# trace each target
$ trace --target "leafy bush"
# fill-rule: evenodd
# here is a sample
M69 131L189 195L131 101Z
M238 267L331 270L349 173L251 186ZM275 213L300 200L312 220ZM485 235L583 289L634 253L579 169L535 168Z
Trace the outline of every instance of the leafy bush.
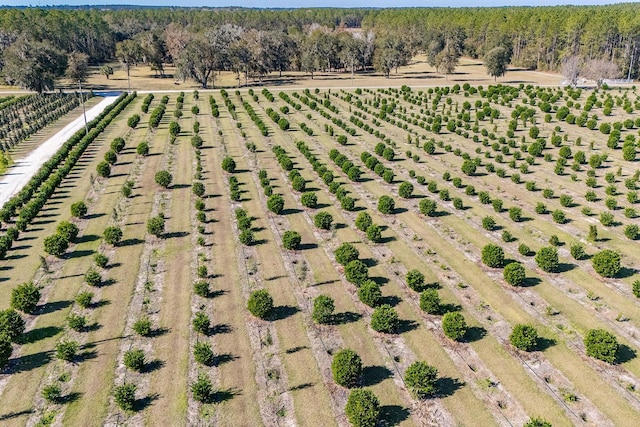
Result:
M382 241L382 237L381 232L382 232L382 228L376 224L371 224L367 229L366 231L367 237L370 241L374 243L378 243Z
M496 228L496 223L495 219L491 216L486 216L482 218L482 228L488 231L492 231Z
M72 362L76 356L80 346L78 342L74 341L67 340L63 340L56 345L55 349L57 358L68 362Z
M236 166L236 164L233 158L229 157L225 157L222 162L222 169L225 171L229 173L234 173Z
M408 271L406 275L406 281L409 288L417 292L421 292L424 288L425 282L425 277L423 273L416 269L411 269L413 270Z
M358 296L359 300L370 307L374 307L378 305L382 297L380 286L374 281L369 279L364 281L360 286L358 290Z
M172 176L168 171L164 170L159 170L155 175L155 182L159 185L164 188L168 188L171 184L172 180Z
M436 289L425 289L420 294L420 298L419 305L422 310L429 314L438 314L441 309L441 301L438 293Z
M43 242L44 247L44 251L49 254L57 257L61 257L65 252L68 248L69 242L65 237L61 235L56 233L56 234L46 237Z
M524 281L526 277L525 269L520 263L516 262L511 262L504 268L503 276L506 282L513 286L520 286Z
M101 253L96 253L93 258L94 260L95 265L100 268L104 268L108 265L109 259L107 256Z
M203 183L199 181L197 181L192 184L192 190L193 194L199 197L203 197L205 193L205 187Z
M108 178L110 176L111 170L110 164L106 161L102 161L96 166L96 170L99 176L104 178Z
M458 312L448 312L443 316L442 323L443 331L445 335L451 339L458 341L463 338L467 331L467 325L463 315Z
M141 156L147 156L149 153L149 145L147 142L143 141L144 142L139 143L136 148L136 153Z
M317 195L313 192L307 192L303 194L302 193L301 200L302 205L308 208L312 208L313 209L317 207Z
M132 328L136 334L145 337L151 336L152 332L152 326L151 321L148 317L144 316L139 319L133 324Z
M509 337L511 344L515 347L521 350L528 351L535 349L537 345L538 335L537 331L533 326L524 324L518 324L514 326L514 327Z
M380 412L379 401L372 391L365 389L355 389L350 394L348 398L345 410L349 423L354 427L373 427L376 425Z
M476 173L476 169L477 167L475 162L471 160L465 160L462 165L461 169L464 174L470 176L474 175Z
M11 296L10 307L28 314L32 314L34 312L41 295L39 288L34 285L32 281L19 285L11 291Z
M426 198L425 198L420 201L419 205L420 213L424 215L432 217L435 216L436 212L436 206L437 208L436 202L430 199Z
M215 356L212 350L211 346L208 342L200 341L195 343L193 351L194 357L197 363L207 366L212 366L215 362Z
M399 196L406 199L411 198L414 190L414 186L410 183L406 181L405 181L400 184L398 191Z
M301 242L301 236L299 232L288 230L283 233L282 238L282 243L284 248L288 250L295 250L299 249Z
M74 224L68 221L61 221L58 225L56 229L56 233L64 238L69 242L74 242L78 235L79 231L78 227Z
M10 338L0 332L0 369L6 366L12 353L13 349Z
M103 231L103 236L105 243L116 246L119 244L123 236L123 232L119 227L115 226L109 226Z
M482 260L484 264L490 267L495 268L500 268L504 266L505 257L503 249L499 246L492 244L488 244L482 248Z
M636 240L640 234L640 230L637 224L628 224L624 229L624 234L628 239L632 240Z
M266 319L271 313L273 309L273 299L266 289L263 289L252 292L248 300L247 307L251 314L262 319Z
M508 211L510 219L515 222L519 222L522 221L522 209L518 207L510 207Z
M243 244L247 246L250 246L255 243L255 239L254 234L250 229L243 229L239 235L239 241Z
M141 349L132 349L125 352L123 361L125 366L129 369L139 372L143 370L145 365L145 352Z
M371 316L371 327L374 331L386 333L394 333L397 329L399 325L399 318L397 313L388 303L375 308Z
M152 235L159 237L163 234L165 226L165 219L161 216L155 216L157 217L150 218L147 222L147 232Z
M334 252L335 257L337 262L342 265L345 266L352 261L359 259L359 251L351 243L345 242L340 245Z
M76 297L76 302L79 306L83 308L87 308L91 306L92 302L92 299L94 295L92 292L84 291L79 293Z
M313 308L312 317L314 321L321 324L325 324L331 322L335 308L334 300L326 295L318 295L314 300Z
M317 213L314 218L314 223L316 227L326 230L328 230L332 227L333 218L331 214L325 211L322 211Z
M357 386L361 378L363 370L360 356L352 350L348 349L342 349L335 353L333 357L331 367L334 381L343 387L350 388Z
M552 427L552 424L543 419L538 417L534 417L529 420L523 427Z
M592 259L592 265L595 271L600 275L604 277L610 278L614 277L619 273L621 269L620 260L620 256L617 252L610 250L606 249L599 252L594 255Z
M382 196L381 196L378 202L378 211L384 214L392 214L395 208L395 201L390 196L384 195Z
M191 386L191 391L193 395L194 400L203 403L210 403L213 401L214 393L213 385L208 375L204 373L199 373L196 381Z
M193 286L194 288L194 293L199 296L205 298L209 297L210 293L209 284L206 280L200 280L195 282Z
M20 314L14 309L9 309L0 311L0 335L3 335L9 339L10 341L15 342L24 332L25 327L25 323Z
M346 280L352 283L357 286L360 286L364 281L368 279L368 267L360 260L356 259L349 262L344 268Z
M542 269L543 271L552 273L557 271L559 266L558 253L556 247L544 247L539 250L535 256L535 260L538 267Z
M124 384L115 388L114 393L114 399L117 405L121 410L126 411L133 411L135 404L135 393L137 389L137 385L130 383L124 383Z
M210 319L206 313L202 311L198 311L195 315L192 322L193 328L195 332L200 333L204 335L208 335L209 333L211 323Z
M427 362L416 361L407 368L404 375L404 381L411 393L418 399L423 399L433 394L436 390L438 369L425 363Z
M372 218L371 217L368 212L364 211L359 213L355 221L355 224L358 229L364 232L368 229L369 226L373 224Z
M62 390L58 384L51 384L44 387L41 394L44 399L48 402L53 403L57 403L61 401L62 394Z
M88 209L84 201L79 201L74 203L73 203L70 208L71 212L71 215L75 217L80 218L84 217L87 213Z
M590 329L584 339L584 343L587 355L611 364L615 363L618 350L618 343L616 337L608 331L601 329Z
M278 194L273 194L268 198L267 202L267 206L269 210L277 215L281 214L283 212L284 208L284 199L282 195Z
M67 323L69 327L75 331L83 331L87 324L87 320L86 317L73 313L71 313L67 318Z

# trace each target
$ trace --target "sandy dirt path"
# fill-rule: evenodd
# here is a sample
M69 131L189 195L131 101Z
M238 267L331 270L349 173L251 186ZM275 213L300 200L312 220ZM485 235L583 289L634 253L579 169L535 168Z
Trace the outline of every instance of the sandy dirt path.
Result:
M45 142L43 143L25 158L16 162L9 170L0 182L0 206L3 206L8 200L22 189L45 162L51 158L64 143L76 132L84 126L84 119L82 114ZM104 109L115 101L118 97L106 97L95 106L86 112L87 121L91 121L104 111Z

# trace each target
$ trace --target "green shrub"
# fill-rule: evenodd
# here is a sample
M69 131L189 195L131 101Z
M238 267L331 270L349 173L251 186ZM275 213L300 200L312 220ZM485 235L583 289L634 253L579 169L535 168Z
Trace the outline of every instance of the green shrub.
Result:
M196 381L191 386L191 391L195 400L201 403L210 403L213 401L214 393L213 385L208 375L204 373L199 373Z
M592 265L594 269L597 273L603 277L612 278L616 276L620 272L621 268L620 261L620 256L617 252L610 250L606 249L599 252L594 255L592 259Z
M103 236L105 243L116 246L121 242L123 236L123 232L119 227L115 226L109 226L104 229Z
M381 196L378 202L378 211L384 214L392 214L395 208L395 201L390 196L384 195L382 196Z
M141 156L147 156L149 153L149 146L147 142L142 142L138 144L136 148L136 153Z
M335 257L337 262L342 265L345 266L350 262L359 258L359 251L351 243L345 242L340 245L334 252Z
M425 289L420 294L420 300L419 305L422 310L429 314L436 314L440 313L441 307L441 301L438 293L436 289Z
M526 277L525 270L521 263L515 262L510 262L504 269L503 276L506 282L513 286L521 286L524 281Z
M106 161L102 161L96 166L96 170L99 176L104 178L108 178L110 176L111 170L110 164Z
M140 372L144 369L145 363L145 352L141 349L132 349L125 352L123 361L125 366L129 369L135 371Z
M75 217L80 218L84 217L87 213L88 209L84 201L79 201L74 203L73 203L70 208L71 212L71 215Z
M78 342L74 341L67 340L63 340L57 344L55 348L56 356L58 359L63 360L68 362L72 362L76 356L77 353L80 347Z
M419 399L424 399L433 394L436 390L438 370L424 362L416 361L409 366L405 372L404 377L404 381L407 387L413 396Z
M171 184L172 180L172 176L168 171L164 170L161 170L155 173L155 182L159 185L164 188L168 188Z
M78 235L79 231L78 227L74 224L68 221L61 221L56 228L56 233L64 238L69 242L74 242Z
M398 191L399 196L406 199L411 198L414 190L414 186L410 183L406 181L405 181L400 184Z
M572 256L575 260L581 260L585 258L586 254L584 245L583 245L579 243L575 243L570 246L570 252Z
M141 336L146 337L151 336L152 332L152 326L151 321L148 317L144 316L137 320L133 325L133 329L135 333Z
M24 333L25 327L25 322L22 318L20 314L14 309L0 310L0 335L7 337L10 341L14 342Z
M558 253L556 247L543 247L536 253L535 257L535 261L538 267L542 269L543 271L552 273L557 272L559 265Z
M233 158L229 157L225 157L222 162L222 169L228 173L234 173L235 169L236 169L236 164Z
M202 311L197 311L192 321L193 328L195 332L205 335L209 334L211 324L210 319L206 313Z
M251 314L262 319L266 319L271 313L273 309L273 299L266 289L263 289L252 292L248 300L247 307Z
M31 314L35 311L36 306L40 299L40 288L36 287L31 281L17 286L11 292L11 296L10 307L16 310L21 311L24 313Z
M425 284L425 277L423 273L416 269L411 269L413 270L408 271L406 275L406 281L409 288L417 292L421 292L424 288Z
M346 279L351 283L359 287L364 281L368 279L368 267L361 260L356 259L351 261L347 264L344 269Z
M151 217L147 222L147 232L152 235L159 237L163 234L165 226L165 219L161 216Z
M382 231L381 227L376 224L371 224L367 229L366 231L367 237L370 241L374 243L378 243L382 241L382 237L381 232Z
M194 344L193 355L196 362L206 366L210 366L214 365L215 361L215 356L212 350L211 346L208 342L200 341Z
M317 213L314 218L314 223L316 227L326 230L329 230L331 227L333 222L333 218L331 214L325 211L322 211Z
M488 231L492 231L496 228L496 223L495 219L491 216L486 216L482 218L482 228Z
M379 402L376 396L369 389L355 389L349 395L345 409L348 421L354 427L374 427L377 423L380 412Z
M284 199L282 195L278 194L273 194L268 198L267 202L267 206L269 210L277 215L281 214L283 212L284 208Z
M79 332L85 329L86 325L87 325L87 321L86 317L73 313L71 313L67 318L67 323L69 327L75 331Z
M388 304L377 306L371 316L371 327L374 331L386 333L394 333L397 329L399 325L399 320L397 312Z
M443 331L445 335L451 339L458 341L463 338L467 331L467 325L463 315L457 312L448 312L443 316L442 323Z
M62 397L62 390L58 384L51 384L44 387L42 391L42 396L46 401L54 404L60 402Z
M525 351L530 351L536 348L538 338L538 334L536 330L533 326L524 324L518 324L514 326L514 327L509 337L511 344L518 349Z
M302 205L308 208L312 208L313 209L317 207L317 197L315 193L311 192L307 192L303 194L302 193L301 200Z
M314 300L312 316L313 320L318 323L323 324L330 323L333 317L333 313L335 309L335 305L333 299L326 295L318 295Z
M374 307L378 305L382 297L380 286L374 281L369 279L364 281L360 286L358 290L358 296L359 300L370 307Z
M611 364L615 363L618 350L618 343L616 337L608 331L601 329L590 329L584 339L584 343L587 355Z
M282 243L284 248L288 250L295 250L299 249L301 242L301 236L299 232L288 230L283 233L282 238Z
M8 336L4 335L5 334L0 333L0 369L6 366L12 353L13 349L11 342Z
M57 257L61 257L65 252L68 248L69 242L65 237L61 235L56 233L56 234L46 237L43 242L44 247L44 251L49 254Z
M135 394L137 387L135 384L128 383L124 383L124 384L115 388L114 393L114 399L117 405L121 410L126 411L133 411L135 406Z
M79 306L83 308L87 308L91 306L92 302L92 299L94 295L92 292L84 291L79 293L76 297L76 302Z
M552 424L543 419L538 417L534 417L529 420L523 427L552 427Z
M350 388L356 387L360 381L363 370L360 356L352 350L348 349L342 349L335 353L333 357L331 367L334 381L343 387Z
M482 248L482 260L484 264L490 267L495 268L500 268L504 266L505 257L503 249L499 246L492 244L488 244Z
M92 267L90 267L87 271L84 276L84 280L89 286L96 287L100 286L102 283L102 278L99 272Z
M365 211L359 213L355 221L355 224L358 229L364 232L368 229L369 226L373 224L373 222L371 216Z
M430 199L426 198L425 198L420 201L419 205L420 213L424 215L432 217L435 216L436 212L436 206L437 208L436 202Z

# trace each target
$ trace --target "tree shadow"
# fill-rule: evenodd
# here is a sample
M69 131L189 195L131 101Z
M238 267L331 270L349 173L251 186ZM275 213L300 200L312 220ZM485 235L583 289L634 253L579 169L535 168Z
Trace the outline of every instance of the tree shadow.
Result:
M79 258L93 255L95 252L92 250L75 250L75 251L65 254L64 258L67 259L75 259Z
M88 220L97 218L107 215L104 213L92 213L94 214L89 214L84 216L83 218Z
M462 307L458 304L449 303L445 303L447 304L440 304L439 311L438 309L438 314L444 315L445 314L449 312L456 312L461 311Z
M385 405L380 407L380 413L378 418L384 425L389 426L393 426L398 425L409 418L410 412L408 409L398 405Z
M29 409L16 412L11 412L4 414L0 415L0 422L10 420L12 419L21 417L25 415L29 415L35 413L34 409L31 408Z
M396 306L402 301L398 296L394 295L388 295L390 296L385 296L381 298L380 299L380 304L382 305L386 304L392 306L390 307L394 307Z
M556 345L556 340L552 338L540 337L538 337L537 342L537 346L536 344L535 350L540 351L544 351L549 348L555 345Z
M361 314L349 311L340 313L333 314L331 320L331 324L336 325L341 325L355 322L362 318Z
M412 320L402 319L399 322L396 332L400 334L414 330L418 328L419 327L419 323Z
M556 272L559 273L564 273L573 270L576 266L575 264L567 263L559 263Z
M142 372L147 373L153 372L158 370L165 366L165 362L159 359L155 359L145 363Z
M225 334L230 333L233 331L233 327L231 325L223 323L219 323L219 324L214 325L209 328L209 335Z
M484 327L473 326L468 328L466 333L464 337L464 342L470 343L478 341L487 335L487 331Z
M174 231L176 232L172 232L166 233L162 236L166 239L177 238L181 237L185 237L189 235L189 232L183 231Z
M436 391L435 395L440 398L452 396L457 390L465 386L465 383L456 378L446 377L441 377L436 380Z
M3 369L8 373L16 373L30 371L41 367L49 363L53 355L53 351L44 351L11 359L9 364Z
M233 397L241 394L240 390L233 388L235 389L231 389L219 390L217 391L212 394L212 401L216 403L221 403L232 399Z
M96 309L94 308L99 308L111 304L111 302L110 300L102 299L91 304L90 307L91 308Z
M408 209L406 208L401 208L397 207L399 208L395 208L392 213L393 214L395 215L408 212Z
M63 404L67 404L72 403L78 400L82 395L82 393L76 392L71 392L59 398L59 403Z
M293 208L287 208L289 209L284 209L281 213L281 215L290 215L303 212L301 209Z
M361 261L369 268L375 267L378 263L378 261L374 258L365 258L360 260Z
M180 189L189 188L192 186L189 184L174 184L170 186L170 189Z
M625 344L619 344L615 362L619 364L625 363L635 359L637 354L635 349L632 348Z
M314 249L318 248L318 245L315 243L305 243L299 245L298 250L307 250Z
M384 237L380 239L378 243L382 244L386 244L397 240L395 236L387 236L389 237Z
M160 327L158 328L152 329L151 333L148 336L153 338L165 335L170 332L170 328Z
M19 344L30 344L48 338L50 338L57 335L63 331L63 328L55 326L48 326L44 327L33 329L23 334L19 339Z
M91 242L99 240L101 237L97 235L93 234L88 234L90 235L84 235L77 239L75 243L79 244Z
M308 348L307 346L298 346L287 349L285 352L287 354L292 354L297 353L297 352Z
M616 276L618 278L627 278L632 276L637 273L636 269L626 267L622 267Z
M542 279L535 277L526 277L520 286L521 287L532 287L542 283Z
M150 394L145 397L141 399L137 399L134 403L134 411L137 412L141 411L147 408L156 400L161 396L157 393L152 393L154 394Z
M66 308L72 305L74 301L66 300L60 300L62 301L49 302L37 307L36 312L37 315L47 314Z
M372 386L378 384L387 379L392 377L392 373L389 369L384 366L367 366L363 368L362 375L362 386L367 387Z
M434 218L445 217L451 215L449 212L440 210L441 211L436 211L430 216Z
M239 358L239 357L229 353L224 353L222 354L217 354L214 359L213 366L219 367L220 366L224 364L235 360Z
M138 245L144 243L144 240L136 238L130 238L132 239L127 239L120 242L118 246L120 247L124 247Z
M206 296L206 298L212 299L217 297L222 296L228 293L228 291L226 290L212 290L211 292L210 290Z
M298 307L289 306L288 304L283 306L278 306L273 308L270 318L271 321L283 320L294 315L300 311Z
M301 390L312 387L316 384L308 382L307 383L303 383L292 387L288 390L291 391L291 392Z

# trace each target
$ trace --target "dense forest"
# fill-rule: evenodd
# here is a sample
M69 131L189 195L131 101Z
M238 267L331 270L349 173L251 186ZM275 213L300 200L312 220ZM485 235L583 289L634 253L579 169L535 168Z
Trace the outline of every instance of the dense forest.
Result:
M569 6L547 7L362 9L342 9L330 8L281 10L226 8L55 9L12 8L0 10L0 71L7 82L36 90L49 89L68 67L70 53L75 56L72 61L97 65L118 60L125 69L141 63L149 65L161 76L164 72L164 65L169 63L177 65L178 78L192 78L206 87L215 83L215 71L225 70L237 72L238 81L259 78L273 71L301 70L309 72L333 70L351 72L372 67L388 76L393 69L405 64L417 53L426 53L430 64L445 74L454 70L459 57L485 58L488 53L499 48L501 57L515 66L543 70L561 70L569 58L574 62L604 61L615 66L618 76L635 78L639 75L638 59L640 36L640 5L630 3L605 6ZM106 65L100 69L107 77L112 69Z

